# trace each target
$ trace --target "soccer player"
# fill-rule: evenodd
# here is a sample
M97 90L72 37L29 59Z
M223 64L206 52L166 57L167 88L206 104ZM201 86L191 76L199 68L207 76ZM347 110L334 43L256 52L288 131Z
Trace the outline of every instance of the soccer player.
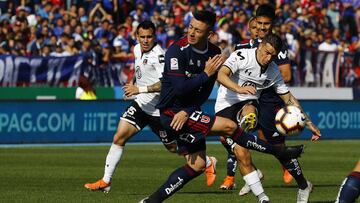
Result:
M229 190L234 189L236 188L235 177L237 162L235 155L232 153L228 153L227 166L227 175L223 181L219 188L225 190ZM253 44L255 39L258 37L257 30L257 25L256 18L254 17L250 19L248 23L248 27L250 35L250 39L245 43L243 43L244 46L248 46L248 44ZM221 137L220 136L221 143L226 147L227 144L225 138ZM259 170L256 171L259 173L260 180L263 177L262 172ZM246 153L248 153L247 150ZM250 187L249 190L250 192Z
M335 203L354 203L357 198L359 197L360 193L360 161L359 159L355 167L351 173L347 176L340 187L340 189L336 200Z
M275 92L274 88L267 88L262 91L259 99L258 112L259 112L258 123L259 127L262 131L267 141L272 144L280 147L285 146L285 136L280 136L275 127L275 117L277 110L285 105L294 104L293 102L284 102L282 98ZM272 26L275 16L275 10L271 5L265 4L260 6L259 6L256 12L256 17L259 39L255 40L253 44L249 44L246 46L242 45L237 47L238 49L243 48L248 48L257 47L262 39L272 31ZM308 201L310 193L312 190L312 184L304 178L300 165L296 159L290 160L291 161L278 158L280 162L289 172L295 179L299 187L297 199L297 203L303 203ZM286 61L286 57L283 57L286 52L283 47L282 50L275 61L279 66L280 71L286 76L289 68L284 61ZM311 140L314 141L319 139L321 135L317 127L308 118L306 124L313 134ZM239 195L244 195L250 192L250 188L248 184L244 184L246 185L240 190ZM251 157L242 157L244 159L249 161L244 163L250 163Z
M172 172L164 184L148 197L139 202L162 202L179 190L187 183L201 174L205 167L206 146L205 139L207 135L216 135L229 136L228 142L236 142L231 144L236 156L239 144L243 146L263 152L273 154L283 158L298 157L302 152L303 146L290 147L284 148L276 148L261 140L256 139L256 137L245 133L238 127L236 123L226 118L212 116L201 111L201 107L208 98L211 92L216 79L218 70L221 66L224 59L221 57L219 48L208 41L208 38L212 30L216 20L216 15L212 12L204 10L195 13L189 25L187 36L181 39L170 46L165 55L165 66L162 81L162 85L159 102L157 106L160 110L160 118L163 125L168 130L177 136L178 153L185 157L186 164ZM268 202L268 198L261 190L259 195L262 203Z
M129 97L136 96L135 100L127 108L120 119L117 130L114 136L113 141L106 159L104 174L103 178L94 183L88 183L83 186L90 190L100 190L105 192L109 192L111 188L111 180L123 154L126 141L143 129L148 124L153 132L158 136L165 146L171 152L177 152L176 140L163 128L160 122L160 115L159 110L155 108L159 98L159 92L161 88L161 83L159 78L162 77L162 73L164 68L164 52L160 46L155 41L155 25L150 21L144 21L138 25L136 32L138 43L134 48L135 61L136 79L136 86L132 83L126 84L124 87L125 96ZM208 185L214 183L215 179L215 169L216 159L213 157L206 157L207 165L206 172Z

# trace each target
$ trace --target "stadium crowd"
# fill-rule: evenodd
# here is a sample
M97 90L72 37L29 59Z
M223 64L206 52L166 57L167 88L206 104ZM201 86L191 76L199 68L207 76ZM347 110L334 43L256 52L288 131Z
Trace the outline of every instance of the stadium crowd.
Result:
M123 63L127 74L132 72L133 48L136 43L135 31L138 24L144 20L150 20L155 23L158 43L165 49L173 42L183 36L192 17L192 13L197 10L210 9L214 10L217 15L216 33L210 38L212 42L216 44L226 53L231 53L235 45L249 39L248 22L259 4L270 3L266 0L163 0L33 0L18 0L12 1L0 0L0 54L9 54L21 56L69 56L84 53L90 56L90 63L95 68L105 69L115 63ZM360 72L360 0L278 0L272 2L276 7L277 19L273 29L288 43L288 56L291 62L293 74L291 86L315 86L316 74L306 77L307 66L306 56L313 63L319 52L342 53L339 62L341 70L341 86L353 86L359 84ZM309 53L313 54L310 58Z

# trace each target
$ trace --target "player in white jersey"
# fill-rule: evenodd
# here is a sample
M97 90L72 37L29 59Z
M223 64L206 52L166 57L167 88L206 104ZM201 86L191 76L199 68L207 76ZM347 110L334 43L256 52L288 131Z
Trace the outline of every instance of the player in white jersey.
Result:
M127 140L136 134L148 125L159 138L170 152L177 152L177 146L175 138L164 130L160 122L160 112L155 107L159 99L159 92L161 88L160 78L164 69L164 52L160 46L155 43L155 25L150 21L144 21L138 25L136 33L139 44L134 47L135 65L136 76L135 81L124 85L124 93L126 97L131 97L135 96L135 99L127 108L120 119L117 130L114 136L112 144L106 158L104 174L103 178L93 183L88 183L83 186L92 191L98 190L108 193L111 188L111 179L121 159ZM213 162L213 158L207 157L207 171L214 171L215 164ZM208 174L213 176L213 172Z
M274 34L268 34L260 44L258 48L252 49L241 49L234 52L223 65L218 74L218 80L222 86L218 89L218 97L215 106L216 115L232 119L246 130L248 129L242 125L244 122L243 118L248 114L253 113L256 117L256 112L257 100L260 96L261 90L268 88L274 88L276 92L283 100L287 104L294 104L302 109L299 103L288 90L276 65L273 61L281 49L282 45L281 38ZM252 191L260 200L259 195L260 192L264 193L261 183L256 170L251 163L251 159L247 159L246 153L249 153L248 150L241 150L245 154L237 155L240 167L240 171L243 176L245 181L250 187ZM309 129L315 134L320 134L320 131L315 127ZM310 118L305 114L306 117L310 122Z

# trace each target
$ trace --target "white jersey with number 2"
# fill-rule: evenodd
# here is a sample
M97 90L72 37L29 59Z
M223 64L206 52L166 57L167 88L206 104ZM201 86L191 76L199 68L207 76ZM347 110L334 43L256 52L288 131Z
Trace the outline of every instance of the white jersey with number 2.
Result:
M257 92L255 95L249 94L240 94L228 89L221 84L219 88L215 105L215 112L218 112L237 103L248 100L257 100L260 96L261 90L268 88L272 86L278 94L284 94L289 92L288 88L284 82L279 70L278 66L273 62L271 62L265 72L261 72L261 67L256 58L256 52L257 48L253 48L249 49L241 49L237 50L230 55L223 65L227 67L231 70L232 74L230 77L232 81L243 87L246 86L252 86L256 87Z

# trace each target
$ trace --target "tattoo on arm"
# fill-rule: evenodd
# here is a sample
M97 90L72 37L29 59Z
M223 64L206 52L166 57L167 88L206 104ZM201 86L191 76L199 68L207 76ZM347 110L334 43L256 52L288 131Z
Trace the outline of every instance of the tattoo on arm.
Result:
M159 92L161 89L161 82L159 82L161 81L157 82L149 86L147 86L148 90L148 92Z
M288 101L287 100L286 105L293 105L298 107L303 113L306 119L306 123L312 123L312 122L310 118L304 110L297 99L291 94Z

